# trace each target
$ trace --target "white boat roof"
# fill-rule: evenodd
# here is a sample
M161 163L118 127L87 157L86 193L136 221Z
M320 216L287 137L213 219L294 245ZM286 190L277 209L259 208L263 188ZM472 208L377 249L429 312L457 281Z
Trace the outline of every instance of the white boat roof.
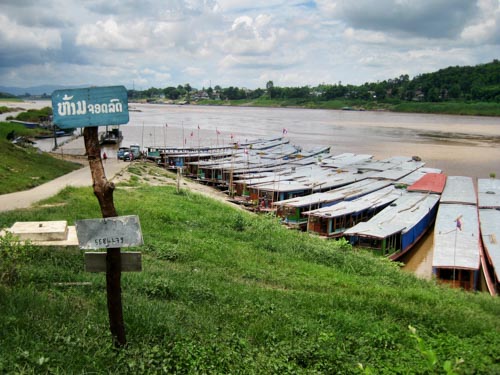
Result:
M398 189L391 185L363 196L351 201L343 201L331 206L324 207L303 213L312 216L326 218L333 218L358 213L370 209L375 209L385 205L401 197L405 190Z
M478 204L480 208L500 208L500 179L488 178L490 179L478 179Z
M445 187L441 196L441 203L457 203L477 205L477 199L473 182L473 180L471 177L459 176L448 176L446 182Z
M365 179L339 188L324 192L311 194L305 196L297 197L273 203L275 205L293 207L302 207L309 206L313 204L318 204L338 201L340 200L349 199L350 197L363 195L383 188L391 184L387 181L369 179Z
M374 155L364 154L342 153L344 154L335 155L322 159L321 164L322 166L330 168L343 168L363 161L370 160Z
M424 165L424 163L420 162L411 161L391 168L383 171L381 171L375 174L374 177L375 178L385 179L395 181L400 179L406 176Z
M423 167L421 167L407 175L397 181L398 184L402 184L407 185L409 186L413 184L426 174L431 173L442 173L442 169Z
M330 173L337 173L320 168L316 165L303 166L295 168L291 168L291 167L287 165L284 170L276 172L269 173L268 175L259 177L250 176L249 178L238 178L237 183L245 183L248 185L252 185L266 183L270 183L274 181L280 181L298 179L308 177L316 176Z
M284 192L310 190L311 192L323 190L327 190L346 185L358 181L363 180L370 177L370 173L365 173L361 174L353 171L343 172L325 170L314 176L306 176L300 179L292 180L288 181L276 180L272 182L252 185L250 187L254 189L269 191L277 191Z
M368 221L359 223L353 227L344 232L345 235L354 235L362 237L370 237L382 239L398 232L406 233L408 231L424 217L428 214L431 209L439 202L439 195L433 194L407 192Z
M433 268L455 268L476 270L479 269L480 259L480 239L477 207L469 204L440 204L436 219L434 231L434 243ZM457 218L460 218L461 226L461 231L457 226Z
M380 172L384 171L401 166L409 162L412 162L412 159L410 157L402 156L394 156L381 160L374 160L372 159L362 161L358 164L353 165L359 169L376 171Z
M496 279L500 281L500 211L492 209L480 209L479 214L481 234L486 254L490 260L495 272Z

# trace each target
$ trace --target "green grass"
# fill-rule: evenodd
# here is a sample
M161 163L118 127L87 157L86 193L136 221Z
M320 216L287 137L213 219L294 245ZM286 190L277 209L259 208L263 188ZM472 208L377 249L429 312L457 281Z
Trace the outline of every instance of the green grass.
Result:
M32 136L38 133L38 130L27 129L23 126L18 124L4 123L0 122L0 147L2 154L0 161L0 194L4 194L29 189L51 180L81 167L80 165L62 160L56 159L45 153L39 151L35 148L29 147L25 148L16 146L6 139L8 133L14 131L17 136Z
M174 187L150 187L141 185L131 188L119 186L115 192L115 204L120 215L139 214L145 243L140 249L143 254L143 272L122 274L123 298L128 347L116 353L111 346L107 318L104 275L83 273L83 253L76 249L22 249L0 242L0 271L7 275L0 284L0 373L239 373L243 374L418 373L444 373L443 366L453 366L459 358L458 373L500 373L500 341L500 301L486 295L451 290L401 272L396 264L364 252L353 252L348 244L322 240L284 228L272 217L251 215L215 201L184 191L177 194ZM75 220L100 217L99 208L91 188L67 188L58 195L42 203L53 203L51 207L42 207L0 214L0 226L9 226L16 221L39 220ZM57 286L61 282L92 282L90 286Z
M15 118L20 121L36 122L40 122L40 120L46 118L51 115L52 115L52 108L50 107L43 107L45 108L37 109L30 109L24 112L19 113Z

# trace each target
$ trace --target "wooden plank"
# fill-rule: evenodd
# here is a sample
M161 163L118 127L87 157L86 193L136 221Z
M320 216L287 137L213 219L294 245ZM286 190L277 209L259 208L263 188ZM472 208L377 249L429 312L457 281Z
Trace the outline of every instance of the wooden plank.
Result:
M107 252L85 252L85 272L106 272L106 260ZM121 255L121 272L142 272L142 257L140 252L122 252Z

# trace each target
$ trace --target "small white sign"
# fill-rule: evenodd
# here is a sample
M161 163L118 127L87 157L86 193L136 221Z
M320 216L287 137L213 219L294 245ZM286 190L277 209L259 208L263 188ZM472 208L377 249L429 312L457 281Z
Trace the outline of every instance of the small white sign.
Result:
M90 219L77 221L75 225L80 249L98 249L115 248L139 246L143 244L142 233L138 216L134 215L123 216L99 219Z

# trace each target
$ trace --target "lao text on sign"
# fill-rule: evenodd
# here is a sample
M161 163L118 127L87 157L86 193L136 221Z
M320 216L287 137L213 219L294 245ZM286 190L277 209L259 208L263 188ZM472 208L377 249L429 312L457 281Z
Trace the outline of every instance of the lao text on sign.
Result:
M128 98L125 86L110 86L108 87L95 87L79 89L57 90L52 93L52 99L53 121L59 128L73 128L93 126L116 125L129 123Z
M94 219L80 220L75 223L79 245L80 249L92 249L115 248L138 246L143 245L142 233L138 216L134 215L123 216L99 219Z

